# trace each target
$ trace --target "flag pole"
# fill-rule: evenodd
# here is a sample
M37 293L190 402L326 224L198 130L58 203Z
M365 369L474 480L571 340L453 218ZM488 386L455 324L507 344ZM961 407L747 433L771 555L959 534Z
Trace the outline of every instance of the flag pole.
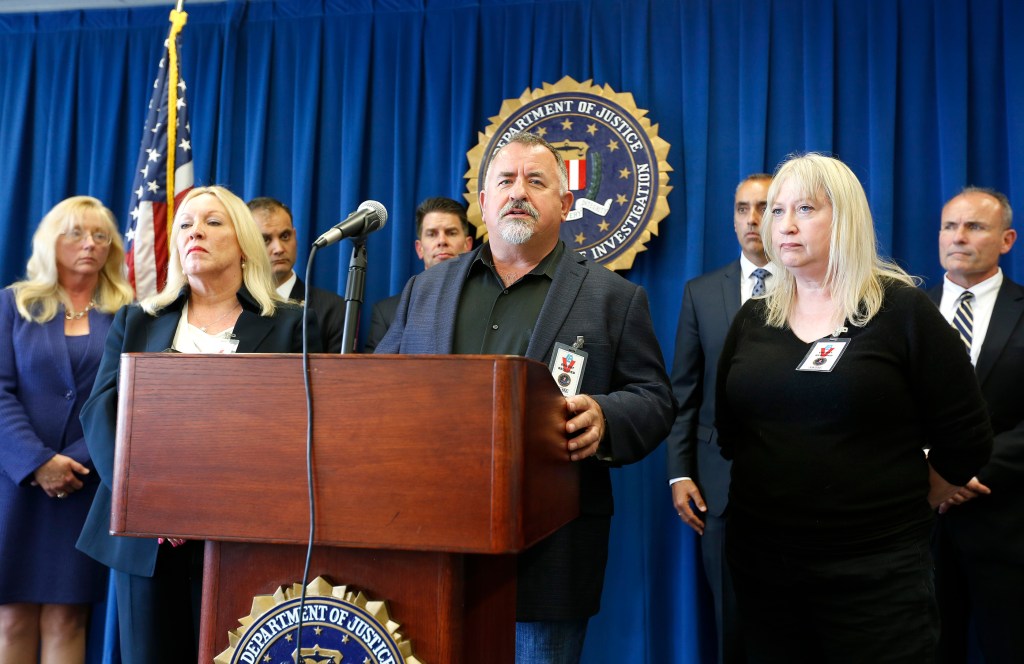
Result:
M175 151L177 143L177 128L178 66L177 37L187 21L187 14L181 10L185 0L177 0L177 7L170 15L171 26L168 37L168 120L167 133L168 139L166 185L167 211L167 237L170 237L175 211Z

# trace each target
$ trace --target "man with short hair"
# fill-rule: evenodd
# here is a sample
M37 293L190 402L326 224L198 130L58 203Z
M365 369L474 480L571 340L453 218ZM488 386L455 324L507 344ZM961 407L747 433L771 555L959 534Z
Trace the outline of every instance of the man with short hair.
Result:
M262 234L271 264L274 281L278 292L283 298L301 302L307 298L306 284L297 276L293 269L297 254L297 241L291 210L281 201L268 197L257 197L249 202L248 206ZM330 353L337 353L341 351L345 311L345 300L335 293L314 287L309 292L309 307L316 313L325 349Z
M579 661L589 617L598 612L602 591L612 510L610 467L641 460L669 431L675 406L652 323L645 291L602 266L596 266L560 241L559 231L573 203L563 159L547 140L519 131L491 156L478 199L490 240L458 260L444 262L410 279L403 291L396 318L376 352L422 354L508 354L524 356L547 364L567 352L587 354L575 391L567 387L565 434L571 437L559 453L580 466L580 516L517 557L516 664L571 664Z
M988 407L995 436L992 455L987 465L951 499L940 505L935 538L936 588L942 626L936 662L964 664L971 649L971 625L986 664L1019 663L1024 655L1024 434L1024 398L1020 395L1024 379L1024 288L1005 277L999 266L999 258L1010 251L1016 238L1009 201L1001 192L970 186L947 202L942 211L939 239L940 262L946 271L943 283L928 292L946 318L959 331L976 370L976 374Z
M425 269L469 251L472 247L473 240L465 206L455 200L445 197L430 197L421 202L416 210L416 236L415 247L418 257L423 260ZM371 326L364 349L365 353L372 353L389 328L397 309L400 295L395 295L375 303L371 317Z
M720 455L714 423L716 382L718 358L731 322L742 303L751 297L763 294L774 267L768 263L760 233L771 176L762 172L747 176L737 187L734 198L734 230L741 249L740 257L721 268L693 279L686 284L678 326L672 376L673 391L680 407L667 442L667 468L674 507L681 520L700 535L704 572L714 602L719 664L745 661L743 645L739 632L736 601L724 553L724 532L731 464Z

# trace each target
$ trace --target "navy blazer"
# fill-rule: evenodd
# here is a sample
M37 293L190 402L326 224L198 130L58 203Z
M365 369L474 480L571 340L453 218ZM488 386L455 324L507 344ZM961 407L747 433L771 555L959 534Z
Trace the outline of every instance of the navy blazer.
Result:
M581 514L588 518L576 520L519 557L518 620L576 620L596 613L599 606L608 541L608 520L614 511L609 466L638 461L658 445L669 429L676 410L660 348L654 334L645 290L602 267L592 267L584 257L566 248L556 268L550 288L532 332L525 356L548 364L556 342L572 345L580 335L584 338L583 350L589 353L580 391L593 397L600 405L606 419L606 433L599 452L603 462L592 456L581 463ZM412 277L403 291L392 326L376 348L376 353L445 354L452 352L458 304L470 267L481 251L482 246Z
M87 466L92 466L84 438L72 441L62 449L60 445L75 403L75 382L65 339L65 321L60 309L52 321L42 324L27 321L17 312L13 291L4 288L0 293L0 333L11 332L0 350L0 435L3 439L3 452L0 456L0 469L16 484L31 482L35 470L59 452ZM110 314L89 310L89 350L99 355L112 319Z
M686 283L675 341L675 352L671 379L674 394L679 404L679 410L666 444L668 479L689 477L697 483L711 516L721 516L727 507L731 462L721 455L714 424L715 410L715 390L718 360L728 330L741 304L741 267L738 259L714 271L691 280Z
M1024 529L1021 525L1021 517L1024 513L1024 402L1020 388L1024 380L1024 288L1004 276L975 369L983 396L988 406L992 427L995 434L992 454L989 461L977 474L979 480L993 491L991 495L979 497L952 508L939 518L951 535L962 547L984 557L995 557L1016 563L1024 559ZM929 289L929 295L937 305L941 302L943 285Z
M137 304L123 307L116 315L107 337L105 350L91 395L83 407L81 417L87 443L101 481L77 545L80 550L113 569L138 576L152 576L156 562L158 547L157 539L113 536L109 534L113 483L120 355L126 352L161 352L170 348L187 296L186 288L177 299L154 316L147 313ZM234 336L238 338L237 353L299 353L302 349L302 309L293 304L279 304L273 317L260 316L260 307L244 288L237 294L243 309L234 327ZM322 348L315 313L311 312L308 322L310 352L319 352Z

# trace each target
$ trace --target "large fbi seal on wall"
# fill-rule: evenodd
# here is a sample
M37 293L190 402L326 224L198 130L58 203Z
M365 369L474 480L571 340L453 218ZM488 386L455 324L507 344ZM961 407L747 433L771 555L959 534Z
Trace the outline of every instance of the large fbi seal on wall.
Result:
M545 83L540 90L526 90L518 99L504 100L499 113L478 137L479 143L466 154L471 168L466 173L470 220L477 228L477 237L486 237L486 231L477 202L483 182L486 159L504 145L515 132L528 131L544 137L560 152L567 167L574 205L561 229L561 237L568 247L583 254L592 261L614 270L629 269L652 235L657 235L659 222L669 213L667 198L670 167L667 160L670 145L657 135L658 128L646 117L647 111L638 109L630 93L615 93L608 86L600 87L566 77L553 85Z
M350 591L344 586L333 586L320 576L308 585L302 613L302 629L301 648L297 647L295 632L299 620L301 584L294 584L289 588L279 588L274 595L254 596L251 614L240 619L240 627L228 633L229 647L214 659L214 664L422 664L412 653L411 643L399 633L400 625L391 619L385 601L369 601L363 594Z

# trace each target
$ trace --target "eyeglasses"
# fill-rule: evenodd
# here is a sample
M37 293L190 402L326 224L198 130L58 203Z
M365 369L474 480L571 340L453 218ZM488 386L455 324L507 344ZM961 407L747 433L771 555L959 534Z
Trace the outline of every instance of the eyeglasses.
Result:
M78 228L71 229L60 234L69 242L75 244L83 242L87 236L91 236L94 243L100 246L108 246L112 243L113 238L110 234L101 231L95 232L88 232Z

